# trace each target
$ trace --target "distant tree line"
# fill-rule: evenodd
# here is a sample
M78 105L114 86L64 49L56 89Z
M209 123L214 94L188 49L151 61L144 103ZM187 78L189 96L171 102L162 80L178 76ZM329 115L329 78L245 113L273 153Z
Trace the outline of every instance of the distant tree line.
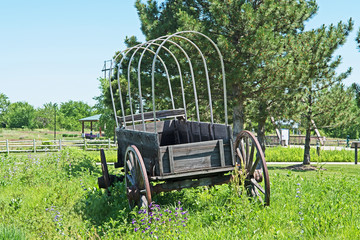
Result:
M0 93L0 128L27 128L31 129L38 128L42 129L43 128L53 129L55 122L55 114L56 116L56 128L58 129L73 130L80 131L82 127L79 119L93 115L98 114L98 110L81 101L72 101L72 100L58 104L52 103L47 103L42 106L43 107L35 108L27 102L17 102L11 103L8 98L4 93Z

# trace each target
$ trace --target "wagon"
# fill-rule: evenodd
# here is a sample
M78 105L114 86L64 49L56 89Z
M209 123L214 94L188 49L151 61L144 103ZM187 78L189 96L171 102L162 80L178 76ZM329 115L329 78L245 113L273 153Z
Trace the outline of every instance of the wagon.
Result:
M257 138L249 131L243 131L233 137L232 129L228 122L226 81L223 58L216 44L204 34L194 31L182 31L174 34L154 39L127 49L119 53L104 68L105 76L109 81L109 89L115 117L118 148L118 160L114 165L122 171L119 175L110 175L104 153L101 149L101 163L103 176L98 178L99 188L107 188L117 181L125 181L127 199L130 206L146 207L151 203L153 194L199 186L211 186L230 182L238 174L242 174L245 187L249 195L266 205L270 204L270 185L268 172L263 152ZM212 73L207 66L208 61L219 61L217 73ZM217 92L218 101L224 104L215 109L211 91ZM209 42L206 50L201 50L195 41ZM158 78L164 78L167 83L167 89L158 86ZM169 108L159 109L165 101L169 103ZM216 109L223 113L224 117L213 114ZM210 85L212 78L216 81L215 88ZM220 86L222 88L220 101L218 94ZM214 119L223 119L222 123L216 123ZM132 67L133 62L137 62L137 68ZM205 103L206 106L201 108L199 103ZM143 65L147 56L147 67ZM173 64L171 69L169 66L170 59ZM160 104L157 95L162 98ZM206 96L199 98L200 93ZM164 96L165 91L169 96ZM185 56L179 59L179 55ZM211 58L206 56L212 54Z

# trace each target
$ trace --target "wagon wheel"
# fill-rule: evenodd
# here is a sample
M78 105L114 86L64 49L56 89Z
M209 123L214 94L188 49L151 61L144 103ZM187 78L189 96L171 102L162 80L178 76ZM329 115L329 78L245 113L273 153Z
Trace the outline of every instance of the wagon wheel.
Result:
M246 172L245 183L245 187L250 195L255 198L259 200L267 207L270 203L270 184L268 171L267 166L265 160L264 154L258 141L252 133L248 131L243 131L238 134L234 147L237 158L237 162Z
M107 164L104 151L103 149L100 149L101 165L103 177L103 186L101 187L108 189L111 183L110 182L110 176L108 171ZM99 185L101 185L100 183Z
M125 174L126 192L130 207L131 208L135 207L136 205L140 207L148 207L151 202L151 191L149 182L144 162L140 153L136 146L132 145L128 146L125 152L124 164Z

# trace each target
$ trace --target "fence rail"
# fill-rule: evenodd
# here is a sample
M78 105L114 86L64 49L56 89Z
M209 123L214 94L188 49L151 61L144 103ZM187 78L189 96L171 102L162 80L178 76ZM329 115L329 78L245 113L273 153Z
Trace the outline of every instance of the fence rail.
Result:
M34 140L36 139L30 140L10 140L6 139L0 141L0 153L4 153L27 152L51 152L59 151L67 147L75 147L82 148L89 151L94 150L98 150L101 148L113 149L113 150L117 149L117 144L113 142L109 139L105 140L90 140L86 139L82 140Z
M346 139L328 139L324 137L322 139L325 147L326 146L331 146L346 147L348 143ZM304 145L305 143L305 136L301 135L295 135L289 137L289 141L288 145ZM266 136L265 141L267 146L272 146L281 145L281 144L277 136ZM315 136L311 136L310 145L316 146L318 142L318 138ZM355 139L349 139L349 143L351 146L351 142L356 141L358 141Z

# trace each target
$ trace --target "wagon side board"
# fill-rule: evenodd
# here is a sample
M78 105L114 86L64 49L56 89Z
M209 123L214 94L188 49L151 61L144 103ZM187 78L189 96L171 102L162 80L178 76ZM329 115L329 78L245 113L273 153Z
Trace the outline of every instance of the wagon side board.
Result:
M221 138L217 140L207 141L195 143L184 144L165 146L160 147L159 156L159 165L163 167L160 170L160 176L171 174L175 174L194 171L194 172L199 171L215 168L221 168L234 166L233 163L233 158L231 150L231 141L226 141L225 144Z
M118 143L118 152L119 152L118 156L122 156L121 159L117 159L122 162L123 160L126 149L129 145L135 145L139 150L144 161L146 169L150 175L154 175L153 171L154 167L159 170L160 167L157 160L158 158L158 153L159 145L158 140L157 133L138 131L129 130L127 129L117 128L116 131Z

